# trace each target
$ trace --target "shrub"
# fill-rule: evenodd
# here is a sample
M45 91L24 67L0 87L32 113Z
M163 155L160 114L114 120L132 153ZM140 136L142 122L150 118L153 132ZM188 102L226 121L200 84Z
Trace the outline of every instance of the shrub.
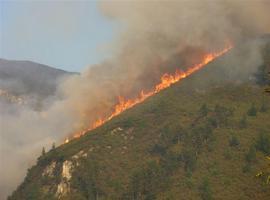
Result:
M200 109L199 112L200 116L206 116L208 114L209 110L206 104L203 104Z
M246 128L247 126L247 119L245 114L240 121L240 125L239 123L240 128Z
M235 147L239 145L240 143L238 138L234 135L230 138L229 142L230 146Z
M261 151L262 152L266 154L270 154L270 137L269 135L265 133L261 133L258 137L256 143L256 149Z
M249 149L248 154L247 152L245 159L246 157L246 161L250 163L251 162L255 161L256 159L256 148L253 146L252 145Z
M244 165L242 169L242 172L245 173L246 173L251 171L251 167L250 163L248 163Z
M218 125L227 125L228 121L228 118L233 115L233 110L219 105L216 105L214 110L214 114L217 121Z
M257 114L257 110L254 103L253 102L249 109L247 113L249 116L256 116Z
M268 109L266 104L265 100L263 100L260 110L260 112L267 112Z
M193 150L189 149L190 150L186 150L182 153L181 157L183 162L184 162L185 169L188 173L189 171L191 172L195 170L197 159L196 154Z
M211 188L210 187L209 182L207 178L205 178L202 182L200 186L199 185L200 195L203 200L211 200L213 199L212 194Z

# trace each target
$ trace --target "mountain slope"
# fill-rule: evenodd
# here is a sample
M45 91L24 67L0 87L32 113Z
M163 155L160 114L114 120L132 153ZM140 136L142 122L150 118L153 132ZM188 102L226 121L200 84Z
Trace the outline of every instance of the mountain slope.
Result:
M199 72L152 97L142 103L114 118L106 124L71 142L54 149L39 157L37 164L30 169L24 181L12 195L9 199L79 199L205 199L268 199L270 195L270 188L265 183L264 177L260 178L254 176L268 164L265 158L270 152L270 123L270 109L270 97L263 94L263 88L252 84L244 83L236 83L227 81L225 73L222 80L220 76L220 66L231 53L211 63Z
M14 61L10 60L0 59L0 89L7 91L12 94L18 96L22 95L25 96L30 96L30 95L38 97L41 99L53 95L56 89L59 79L69 75L74 74L63 70L57 69L44 65L28 61Z

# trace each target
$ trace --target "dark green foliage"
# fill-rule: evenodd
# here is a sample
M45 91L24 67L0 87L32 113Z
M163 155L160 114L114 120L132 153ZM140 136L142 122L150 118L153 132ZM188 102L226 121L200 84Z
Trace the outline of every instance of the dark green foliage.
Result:
M247 173L251 171L251 164L249 163L247 163L243 166L242 171L243 173Z
M200 107L199 114L199 115L203 117L207 115L209 111L209 110L206 104L204 104Z
M46 154L45 147L42 148L42 152L41 156L44 156Z
M234 135L232 135L229 141L229 145L232 147L235 147L240 145L240 143L238 137L237 137Z
M82 160L82 162L73 174L71 181L72 188L73 188L78 191L80 191L80 195L87 199L95 200L99 198L98 197L102 196L103 193L100 186L99 185L98 179L100 171L100 170L96 163L92 162L89 160Z
M190 172L194 171L196 166L197 161L197 157L195 151L191 149L187 149L183 151L181 155L181 160L183 161L184 165L185 171Z
M256 108L254 103L252 103L248 111L247 112L248 115L251 116L256 116L257 114L257 108Z
M262 86L270 84L270 80L268 74L268 70L270 69L268 69L266 64L261 64L263 65L260 65L256 74L255 73L256 82L257 84Z
M210 141L213 141L214 137L213 133L213 129L211 125L207 122L206 122L197 125L191 129L190 139L192 143L197 149L198 150L205 144Z
M240 128L246 128L247 126L247 118L245 114L241 119L239 125Z
M232 116L233 116L233 110L217 104L215 107L214 112L214 116L216 119L218 126L225 125L229 124L228 123L228 118Z
M214 128L217 128L218 127L218 123L216 118L213 116L211 117L210 117L207 119L209 124Z
M52 146L52 150L56 149L55 148L55 143L53 143Z
M164 156L166 152L166 148L163 146L159 144L155 144L149 151L152 155L153 154Z
M263 98L262 104L260 110L260 112L267 112L268 108L266 104L265 98L264 100Z
M250 162L254 162L256 159L256 148L252 145L249 149L249 151L247 153L245 159L246 157L246 161L250 163Z
M267 134L263 132L262 134L261 132L256 141L256 149L268 155L270 154L270 138L269 134Z
M132 176L128 187L129 189L128 193L124 195L124 199L147 199L149 200L156 199L156 195L158 191L163 190L165 190L168 186L168 176L166 176L165 172L161 167L161 166L154 161L147 163L147 166L134 172Z
M179 155L175 153L171 152L167 152L167 153L161 160L161 164L162 168L166 171L166 173L170 174L171 173L181 165L181 160Z
M200 186L199 187L200 195L202 199L203 200L211 200L213 199L212 195L212 191L208 180L207 178L204 178Z

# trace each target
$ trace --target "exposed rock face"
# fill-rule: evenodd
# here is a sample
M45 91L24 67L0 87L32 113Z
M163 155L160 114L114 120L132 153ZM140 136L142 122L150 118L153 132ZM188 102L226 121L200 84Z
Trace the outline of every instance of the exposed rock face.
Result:
M53 176L56 165L56 162L55 161L53 162L45 168L42 174L42 176L54 177Z
M70 180L72 176L71 175L71 171L73 166L71 161L66 160L63 164L62 175L62 177L68 181Z
M56 195L59 199L67 194L70 190L70 180L72 177L72 175L73 165L71 161L65 160L62 167L62 174L61 182L58 184L57 189Z

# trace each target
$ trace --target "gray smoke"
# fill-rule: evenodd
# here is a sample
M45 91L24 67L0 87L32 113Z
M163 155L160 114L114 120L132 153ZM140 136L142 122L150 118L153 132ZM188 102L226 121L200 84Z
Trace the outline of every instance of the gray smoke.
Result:
M40 113L27 109L19 109L14 112L6 111L1 116L1 126L5 132L1 137L1 160L1 172L2 176L1 183L10 192L21 181L27 167L31 165L41 150L42 146L50 146L52 142L62 143L63 139L75 131L89 126L94 120L109 113L116 102L118 96L133 97L137 95L141 89L148 90L158 83L161 75L165 72L174 72L176 68L183 69L199 61L204 53L222 49L229 41L236 45L240 45L252 38L270 32L270 1L249 0L245 1L239 0L222 0L218 1L208 0L192 0L190 1L137 1L123 2L110 1L101 3L100 8L103 14L110 20L116 21L119 25L119 35L111 45L113 54L112 58L94 66L88 68L79 75L75 75L59 84L58 93L63 99L54 102L47 110ZM245 53L240 47L225 63L223 67L227 74L229 79L240 78L246 81L251 74L255 72L258 66L262 61L258 42L246 44L251 46L253 50Z

